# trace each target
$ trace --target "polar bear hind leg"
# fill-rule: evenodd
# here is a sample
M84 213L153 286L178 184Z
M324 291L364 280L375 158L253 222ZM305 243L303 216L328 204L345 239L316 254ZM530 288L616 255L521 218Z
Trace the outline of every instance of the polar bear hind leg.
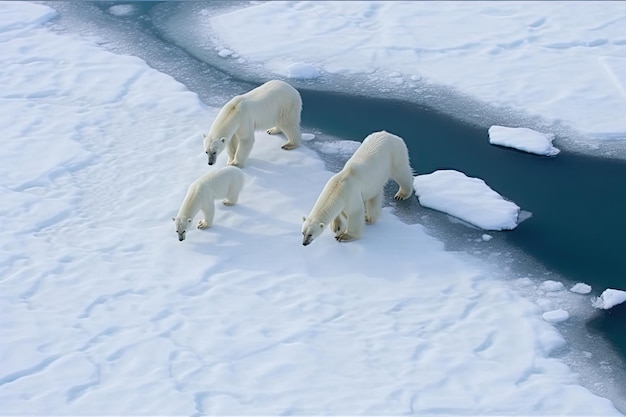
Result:
M383 194L382 189L376 196L370 199L365 202L365 220L366 224L374 224L379 218L382 212L382 206Z
M228 188L226 199L223 200L222 203L227 206L231 206L237 204L239 195L241 190L243 186L243 178L237 178L231 182Z
M302 141L301 136L301 132L299 124L290 124L288 125L282 125L279 127L285 135L287 139L287 143L283 144L281 148L285 150L291 150L296 148L300 146Z
M406 163L398 164L401 166L392 166L392 179L399 185L399 189L393 198L396 200L406 200L412 195L413 191L413 175L411 171L410 166L407 161Z

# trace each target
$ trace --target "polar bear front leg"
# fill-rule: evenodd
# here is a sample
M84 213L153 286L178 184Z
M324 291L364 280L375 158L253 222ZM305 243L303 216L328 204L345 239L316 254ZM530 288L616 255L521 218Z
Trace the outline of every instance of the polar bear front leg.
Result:
M203 230L208 228L212 225L214 217L215 209L214 204L212 204L208 207L202 208L201 211L203 212L204 218L198 222L197 228Z
M237 149L239 146L239 138L235 135L233 135L227 142L226 150L227 152L228 158L227 165L233 165L233 160L234 160Z
M243 167L249 156L251 152L254 142L254 133L246 136L238 136L238 146L234 155L234 159L227 164L239 167Z
M365 212L364 205L360 204L358 208L350 212L346 212L347 220L347 227L344 233L340 235L335 236L336 240L340 242L346 242L355 240L359 239L362 235L364 230L365 224Z
M347 226L347 218L344 212L341 212L330 224L330 229L334 232L336 237L345 233Z

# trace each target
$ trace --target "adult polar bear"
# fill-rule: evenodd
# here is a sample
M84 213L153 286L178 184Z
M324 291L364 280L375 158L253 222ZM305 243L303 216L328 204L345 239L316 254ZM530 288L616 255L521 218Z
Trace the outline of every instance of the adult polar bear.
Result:
M308 245L323 232L326 225L330 224L337 240L343 242L360 238L365 228L365 223L372 224L376 222L382 211L383 186L391 177L400 187L394 198L398 200L405 200L413 194L413 176L409 161L408 150L403 139L385 131L371 133L362 143L341 171L331 177L323 189L308 217L303 217L302 233L304 246Z
M185 197L176 217L172 217L178 237L179 241L183 241L186 236L186 231L199 211L203 212L204 218L198 222L197 229L203 229L209 228L213 222L215 211L215 205L214 200L219 199L223 199L222 204L229 206L236 204L244 183L244 174L239 168L232 166L227 166L210 172L202 176L190 185Z
M278 80L271 80L244 94L236 96L224 105L211 126L209 133L203 136L204 146L208 159L208 164L213 166L218 156L226 147L228 155L228 165L243 167L253 147L255 131L267 129L267 133L272 134L283 132L287 138L287 143L283 145L282 149L289 150L298 147L301 143L301 135L300 126L302 103L301 97L298 91L288 83Z

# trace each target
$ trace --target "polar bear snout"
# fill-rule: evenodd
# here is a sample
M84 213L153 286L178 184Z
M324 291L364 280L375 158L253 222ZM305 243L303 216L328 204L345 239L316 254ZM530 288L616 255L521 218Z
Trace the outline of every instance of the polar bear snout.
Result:
M180 241L184 241L185 239L185 232L183 231L182 233L178 233L178 240Z
M313 240L313 239L312 235L304 235L303 238L302 245L305 246L309 245Z
M208 165L213 165L216 161L217 157L216 152L212 152L208 151L206 152L208 159Z

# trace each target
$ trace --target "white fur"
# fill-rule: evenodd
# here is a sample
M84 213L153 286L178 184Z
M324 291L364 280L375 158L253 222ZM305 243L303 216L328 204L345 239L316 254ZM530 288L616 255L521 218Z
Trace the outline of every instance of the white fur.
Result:
M199 211L203 212L204 218L198 222L197 229L205 229L211 226L213 222L215 211L215 205L214 200L219 199L223 199L223 205L233 205L237 203L238 197L244 182L244 173L238 168L233 166L229 166L214 170L204 175L190 185L186 195L176 217L171 218L175 224L177 234L180 242L184 240L188 228Z
M254 131L259 130L266 130L270 134L284 133L288 142L281 147L287 151L298 147L301 143L300 121L302 105L301 97L297 90L289 84L279 80L272 80L242 95L235 96L222 108L214 121L208 134L203 137L205 151L208 157L208 164L213 166L218 155L226 148L228 155L228 165L243 167L252 149L254 141Z
M308 217L303 218L302 232L303 236L303 245L308 245L321 234L326 225L330 224L337 240L344 241L359 239L364 231L365 223L372 224L376 222L382 211L383 187L391 177L400 187L394 198L399 201L409 198L413 191L413 176L409 161L408 150L402 138L385 131L371 133L362 143L340 172L331 177L323 189Z

